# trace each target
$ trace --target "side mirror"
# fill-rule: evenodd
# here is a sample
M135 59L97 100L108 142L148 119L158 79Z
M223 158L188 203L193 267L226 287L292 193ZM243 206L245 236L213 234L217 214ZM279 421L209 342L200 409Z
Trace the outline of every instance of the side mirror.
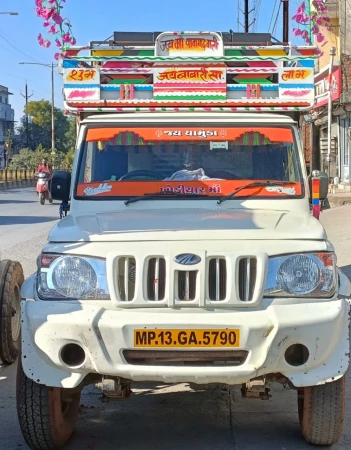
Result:
M319 178L320 180L320 200L324 201L325 200L326 200L328 196L329 186L329 181L328 174L324 172L319 171L315 170L317 171L313 171L312 176L311 175L307 178L309 178L309 182L310 192L312 196L312 179L315 178Z
M70 197L71 178L71 174L70 172L58 170L53 173L51 187L51 195L54 200L59 200L63 202L68 202Z

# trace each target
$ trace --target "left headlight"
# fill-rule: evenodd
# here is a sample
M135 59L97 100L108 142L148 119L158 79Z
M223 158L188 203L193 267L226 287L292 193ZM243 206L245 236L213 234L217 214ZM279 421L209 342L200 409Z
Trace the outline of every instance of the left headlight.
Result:
M286 297L322 297L329 298L335 293L337 280L336 271L336 258L334 253L309 253L307 254L296 254L270 258L269 263L267 281L264 295L267 297L277 297L281 296Z
M43 254L38 259L38 266L37 289L39 297L44 300L60 299L81 300L87 300L91 299L98 300L109 300L110 296L107 284L106 273L106 261L102 259L71 255Z

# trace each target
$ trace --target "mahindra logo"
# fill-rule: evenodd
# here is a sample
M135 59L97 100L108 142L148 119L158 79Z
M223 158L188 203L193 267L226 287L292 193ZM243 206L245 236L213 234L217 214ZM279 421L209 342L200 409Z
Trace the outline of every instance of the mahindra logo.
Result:
M201 262L201 258L198 256L194 254L183 254L176 256L174 259L175 262L182 265L195 265Z

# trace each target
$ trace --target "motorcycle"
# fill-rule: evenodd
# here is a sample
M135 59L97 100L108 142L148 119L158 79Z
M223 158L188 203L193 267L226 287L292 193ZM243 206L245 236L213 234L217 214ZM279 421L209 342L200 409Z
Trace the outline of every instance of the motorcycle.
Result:
M48 173L44 172L41 172L36 174L37 181L36 190L36 191L38 195L40 205L44 205L46 200L48 199L49 203L53 203L53 201L49 187L49 181L51 177Z

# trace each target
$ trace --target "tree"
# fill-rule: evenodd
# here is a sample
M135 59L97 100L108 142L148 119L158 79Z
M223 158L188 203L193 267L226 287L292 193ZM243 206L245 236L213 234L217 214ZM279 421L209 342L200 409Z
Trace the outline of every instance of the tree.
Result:
M67 117L69 128L67 132L65 137L66 139L66 151L74 151L76 144L77 129L76 126L76 119L71 117Z
M29 148L34 150L41 144L44 148L51 149L52 110L51 103L46 100L42 100L38 101L32 101L28 103L26 110L29 117L29 122L28 126L29 130ZM71 145L71 139L67 139L67 134L71 135L71 119L65 116L62 110L55 108L54 112L55 122L55 147L57 150L68 151ZM22 138L22 142L25 142L26 136L26 115L21 120L18 132Z
M34 151L27 148L22 149L19 154L13 156L10 166L11 169L26 169L35 170L39 165L44 158L50 161L50 152L46 150L40 146Z
M13 151L13 133L11 129L8 129L7 131L5 145L5 167L7 168L9 164L9 160L11 159L11 155Z

